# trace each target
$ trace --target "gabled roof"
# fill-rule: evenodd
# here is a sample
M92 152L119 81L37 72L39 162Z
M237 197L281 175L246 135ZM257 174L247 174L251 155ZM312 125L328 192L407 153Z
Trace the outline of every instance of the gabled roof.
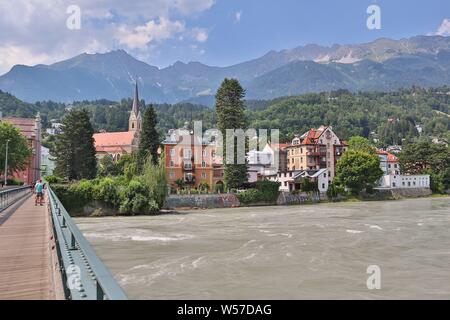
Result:
M388 153L388 157L387 158L388 162L398 162L398 157L390 153Z
M96 149L100 147L123 146L132 145L135 137L135 132L131 131L127 131L125 132L113 132L101 133L97 133L93 135L95 142Z
M316 170L301 170L297 172L293 175L293 179L295 180L301 178L307 178L305 177L311 178L315 178L319 176L323 173L327 171L326 167L322 169Z

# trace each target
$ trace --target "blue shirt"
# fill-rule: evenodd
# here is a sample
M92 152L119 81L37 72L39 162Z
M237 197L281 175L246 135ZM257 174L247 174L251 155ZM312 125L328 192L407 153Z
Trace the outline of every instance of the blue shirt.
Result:
M35 186L35 191L39 193L42 193L44 186L44 184L42 183L37 183Z

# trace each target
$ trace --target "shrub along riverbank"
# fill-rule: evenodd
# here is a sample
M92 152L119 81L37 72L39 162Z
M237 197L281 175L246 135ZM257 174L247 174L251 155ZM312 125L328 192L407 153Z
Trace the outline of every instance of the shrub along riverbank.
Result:
M156 214L163 207L167 192L164 163L153 164L151 161L147 161L143 167L142 174L130 177L123 175L119 176L98 178L91 180L83 180L68 184L62 184L54 183L56 180L49 181L53 190L66 208L71 214L76 215L82 213L86 206L91 206L98 207L99 210L105 210L125 215L148 214ZM97 201L96 205L92 204Z

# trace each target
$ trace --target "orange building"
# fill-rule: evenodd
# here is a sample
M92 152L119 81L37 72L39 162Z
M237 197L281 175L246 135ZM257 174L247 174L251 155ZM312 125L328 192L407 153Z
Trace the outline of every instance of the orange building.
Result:
M13 125L19 129L22 135L26 137L27 141L32 153L27 166L23 171L14 172L13 176L14 178L22 181L26 184L33 184L41 178L41 119L39 114L34 118L21 118L9 117L1 118L1 120L9 123Z
M347 143L339 138L333 131L331 126L322 126L316 129L312 129L300 136L295 136L290 145L286 148L287 152L287 167L289 171L302 170L316 170L324 168L328 168L328 177L331 182L335 175L335 167L337 162L342 154L347 148Z
M209 185L210 191L223 186L223 173L222 158L217 153L217 148L215 143L206 142L201 138L195 138L193 132L186 128L182 129L170 130L166 138L163 142L166 164L165 164L169 186L177 190L180 186L178 182L182 182L184 186L196 188L205 183Z
M139 146L139 142L142 125L142 118L139 104L138 87L136 81L132 110L129 119L129 127L128 131L122 132L102 132L94 134L93 137L95 141L95 145L97 157L100 159L109 154L116 162L123 154L130 154L137 150Z

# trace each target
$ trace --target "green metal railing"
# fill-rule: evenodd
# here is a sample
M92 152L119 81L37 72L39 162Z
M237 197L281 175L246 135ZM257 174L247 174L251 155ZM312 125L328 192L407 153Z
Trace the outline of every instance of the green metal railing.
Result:
M0 212L4 211L4 210L12 205L24 197L28 195L31 195L30 186L25 186L23 187L13 188L1 191L0 192Z
M91 246L82 234L51 188L48 186L48 191L49 205L51 213L59 263L60 265L65 295L67 299L76 300L123 300L128 299L126 295L103 263L98 257Z

